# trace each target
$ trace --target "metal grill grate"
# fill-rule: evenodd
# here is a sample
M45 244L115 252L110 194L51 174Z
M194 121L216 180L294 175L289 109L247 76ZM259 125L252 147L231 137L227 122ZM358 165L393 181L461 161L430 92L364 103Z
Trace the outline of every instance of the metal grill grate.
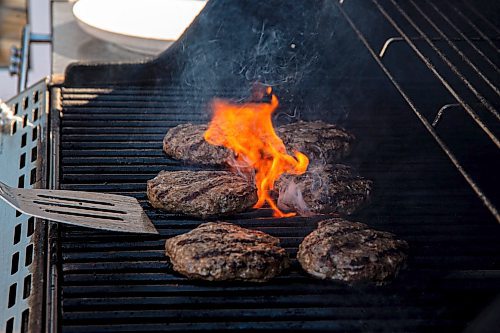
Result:
M139 199L160 232L160 236L139 236L101 232L61 226L58 244L60 251L61 326L63 332L170 331L182 332L238 330L242 331L385 331L459 331L500 291L500 229L425 131L404 109L357 110L352 112L346 126L358 136L359 144L350 163L358 166L361 174L374 180L376 187L372 204L351 219L362 221L376 228L393 232L410 243L411 251L408 267L393 284L382 287L348 287L339 283L319 281L304 275L295 260L290 271L267 284L207 283L188 280L173 272L164 255L163 247L166 238L191 230L201 222L151 209L146 201L145 182L162 169L174 170L185 167L163 155L161 141L167 129L180 123L205 121L204 104L211 97L177 86L160 87L62 88L62 106L60 158L61 165L60 184L62 189L114 192L133 196ZM303 237L313 229L317 219L297 218L276 221L266 209L233 217L230 220L243 226L262 230L280 238L293 258ZM304 114L304 118L315 116Z
M500 91L498 87L498 80L500 72L498 68L500 29L493 24L468 1L445 1L441 2L421 1L371 0L372 10L380 14L379 24L388 26L396 35L387 39L382 45L380 52L376 53L375 42L369 40L353 18L355 13L349 13L349 6L336 5L339 10L389 79L445 153L485 205L500 223L500 215L493 200L496 196L497 187L496 172L486 173L480 171L474 166L494 163L492 170L498 169L498 156L500 125L500 115L497 110L499 103ZM427 93L432 94L434 90L443 90L450 98L447 104L433 105L434 113L426 111L430 108L422 96L423 92L420 85L418 92L402 83L394 72L396 67L401 67L401 61L387 60L387 55L391 46L401 41L408 50L396 52L397 56L421 61L425 66L421 71L433 77ZM446 128L450 123L439 126L445 113L452 113L446 116L461 124L458 130L462 132L462 137L467 139L472 135L477 136L474 148L457 142L456 138L451 140L447 136ZM470 159L471 149L481 152L480 156L476 156L474 163L468 165L464 159ZM461 120L462 113L470 117L469 122ZM355 0L348 4L355 8Z

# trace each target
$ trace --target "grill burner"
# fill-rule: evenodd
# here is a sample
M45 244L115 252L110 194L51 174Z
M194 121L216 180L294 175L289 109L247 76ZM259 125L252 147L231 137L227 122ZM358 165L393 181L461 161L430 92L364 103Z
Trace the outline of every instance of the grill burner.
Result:
M176 170L188 168L164 156L161 150L163 137L168 128L187 122L208 122L205 106L213 96L238 99L248 94L229 90L253 81L244 70L233 79L225 72L232 59L209 57L195 71L191 66L205 43L217 50L238 50L241 35L270 37L263 32L291 15L286 11L268 10L282 1L267 1L257 8L249 2L240 2L245 21L229 20L222 26L210 25L210 16L229 5L227 15L241 14L224 0L211 1L181 41L150 63L97 66L77 64L69 68L61 91L60 164L59 186L63 189L110 192L137 197L160 232L160 236L140 236L110 233L60 226L53 244L59 246L60 260L54 262L59 270L60 314L59 323L63 332L169 331L190 332L211 330L266 331L461 331L500 291L500 230L495 218L498 182L491 179L499 169L494 135L499 131L494 110L498 94L488 76L499 67L490 54L498 51L498 30L468 1L423 2L383 0L345 2L341 7L332 1L321 2L334 16L321 16L322 34L299 39L296 50L312 51L319 40L325 46L315 73L273 87L282 102L276 124L300 119L336 122L344 118L343 109L350 111L343 125L358 137L358 145L347 162L357 167L362 175L374 181L373 202L350 219L378 229L392 232L410 244L408 267L393 283L382 287L348 287L339 283L313 280L293 261L290 272L264 284L193 282L173 272L164 254L164 239L193 229L203 222L154 210L146 202L146 182L162 170ZM313 230L319 218L273 219L268 208L225 219L245 227L258 229L280 238L293 258L303 237ZM317 28L302 19L313 12L313 6L304 6L308 14L292 20L290 37L300 30L311 32ZM189 80L206 70L221 78L220 87ZM481 183L479 191L464 174L461 165ZM347 36L333 45L330 30ZM362 82L346 78L345 73L357 73ZM267 26L251 19L265 17ZM378 56L372 46L380 46L383 52ZM456 53L451 44L462 50L465 57ZM460 75L450 66L459 63ZM277 54L278 61L290 54ZM467 81L477 90L471 91Z

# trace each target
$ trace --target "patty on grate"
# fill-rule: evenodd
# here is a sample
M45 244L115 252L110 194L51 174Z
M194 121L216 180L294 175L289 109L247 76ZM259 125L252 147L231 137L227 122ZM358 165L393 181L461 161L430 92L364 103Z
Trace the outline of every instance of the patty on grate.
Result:
M163 209L169 212L175 213L179 213L202 218L222 216L245 211L252 207L257 201L257 192L254 184L248 180L237 174L226 171L161 171L155 178L147 182L147 193L149 201L153 207Z
M208 127L206 124L198 125L189 123L179 125L170 129L165 136L163 142L163 151L170 157L187 162L187 163L209 165L224 165L225 163L231 155L231 151L224 147L212 145L205 141L204 134Z
M166 253L173 265L174 270L190 278L214 281L235 280L262 282L273 278L289 266L289 261L286 251L279 246L279 239L262 232L246 229L233 224L222 222L211 222L202 224L190 232L166 240Z
M310 166L307 172L301 175L290 175L286 174L282 175L275 185L275 193L279 193L278 206L285 210L290 209L296 211L303 215L310 215L328 213L334 213L351 214L368 201L372 188L372 181L366 179L358 175L348 166L340 164L330 165Z
M321 161L324 163L334 163L349 155L356 137L344 129L336 125L326 123L322 121L313 121L311 122L301 121L289 124L280 126L276 129L277 135L281 138L287 149L290 154L294 151L298 151L303 153L312 161Z
M285 145L289 154L293 154L295 150L302 152L312 160L320 159L327 163L332 163L341 159L349 154L355 139L354 136L343 129L335 125L325 123L321 121L307 122L301 121L296 123L280 126L276 130L277 135L281 138ZM228 160L233 154L226 148L212 145L205 141L203 136L207 128L207 124L199 125L194 125L189 123L180 125L170 129L165 136L163 142L163 150L170 157L192 164L215 165L226 165Z
M408 246L406 242L395 238L394 234L373 230L363 223L347 221L339 218L334 218L320 222L317 229L308 235L299 246L297 258L303 269L313 276L322 279L340 280L351 283L364 282L373 282L381 284L395 277L406 261Z

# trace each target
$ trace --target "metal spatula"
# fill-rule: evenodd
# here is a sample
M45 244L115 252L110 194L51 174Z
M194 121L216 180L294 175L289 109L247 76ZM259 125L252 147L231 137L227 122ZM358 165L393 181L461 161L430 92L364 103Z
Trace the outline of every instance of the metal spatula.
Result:
M60 190L28 189L19 189L10 187L0 181L0 197L16 209L26 214L41 218L64 223L98 229L127 232L157 234L158 232L135 198L118 195L88 192Z

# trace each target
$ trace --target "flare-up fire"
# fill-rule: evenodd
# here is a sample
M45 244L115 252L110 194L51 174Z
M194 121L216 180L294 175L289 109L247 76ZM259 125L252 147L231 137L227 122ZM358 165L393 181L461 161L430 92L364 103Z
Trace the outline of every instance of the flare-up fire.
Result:
M274 130L271 119L272 114L278 106L278 98L273 93L270 103L251 103L237 104L217 99L212 102L213 118L204 136L206 141L212 144L226 147L232 150L235 154L238 164L250 167L255 171L255 181L258 192L258 201L254 207L259 208L267 202L273 210L276 217L293 217L296 213L285 213L281 211L271 197L270 191L273 190L275 181L284 173L295 174L299 175L305 172L309 163L308 157L297 151L293 152L294 156L288 155L285 146ZM269 87L268 93L272 93Z

